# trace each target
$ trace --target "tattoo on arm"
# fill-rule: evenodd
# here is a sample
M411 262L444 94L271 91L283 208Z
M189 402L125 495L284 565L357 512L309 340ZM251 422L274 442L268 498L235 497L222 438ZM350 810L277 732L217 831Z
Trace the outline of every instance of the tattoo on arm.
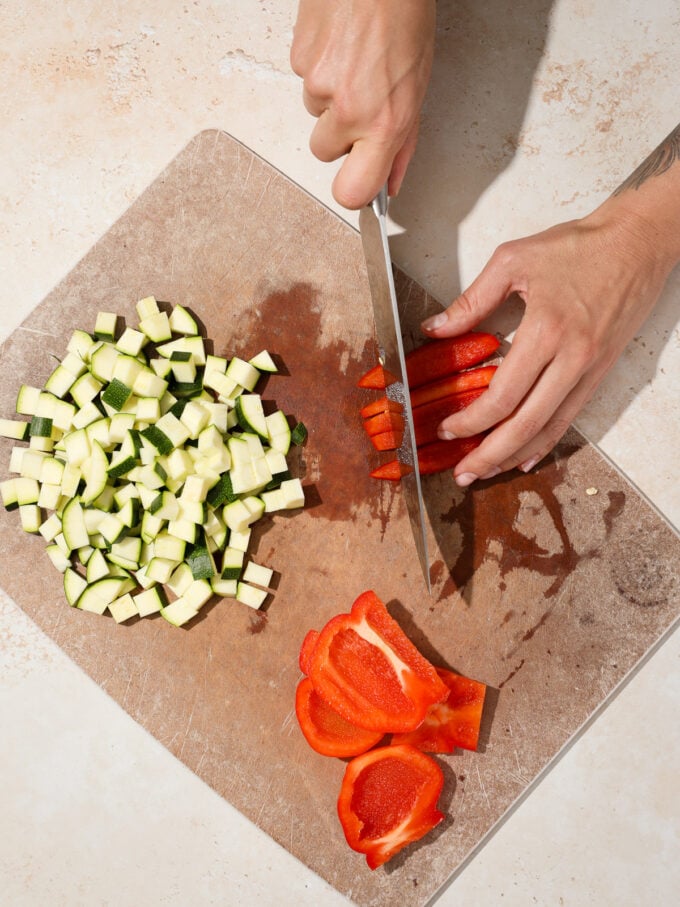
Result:
M637 190L651 177L663 174L675 163L680 160L680 123L670 134L614 192L613 195L617 195L628 189Z

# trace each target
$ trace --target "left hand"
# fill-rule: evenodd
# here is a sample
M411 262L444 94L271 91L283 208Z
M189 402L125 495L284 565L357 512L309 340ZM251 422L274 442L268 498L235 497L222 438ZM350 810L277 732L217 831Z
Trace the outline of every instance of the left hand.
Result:
M525 311L509 351L484 394L466 409L443 420L439 429L440 437L464 437L492 429L481 445L462 460L455 469L455 479L461 487L516 467L528 471L554 447L655 305L675 260L661 254L647 223L617 209L617 199L611 199L591 215L500 246L476 280L446 311L423 323L423 330L432 338L456 335L472 329L515 292L525 302Z

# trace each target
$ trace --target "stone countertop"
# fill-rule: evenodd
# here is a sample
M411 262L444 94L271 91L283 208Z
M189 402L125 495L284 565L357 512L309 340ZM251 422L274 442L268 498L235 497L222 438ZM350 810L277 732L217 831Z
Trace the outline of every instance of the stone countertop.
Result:
M235 0L231 4L132 2L111 9L81 0L64 6L8 0L1 6L4 127L0 136L0 337L6 338L197 132L213 126L226 130L354 224L354 216L336 208L329 189L334 167L316 162L306 148L311 122L300 101L300 84L287 65L294 2ZM489 0L482 13L472 4L439 3L438 53L425 111L420 148L400 197L393 205L393 254L398 264L444 302L472 279L499 242L585 213L597 205L676 124L679 10L673 0L656 3L524 0L518 4ZM0 755L6 781L0 831L12 844L0 856L0 877L8 904L131 904L339 904L347 902L230 807L151 738L41 634L12 601L0 593L0 716L4 727ZM548 773L440 897L441 905L673 903L680 883L677 859L680 795L676 778L680 736L674 715L680 690L678 633L668 639ZM680 494L674 468L680 434L678 305L680 276L676 268L655 311L580 416L577 425L673 525L680 526Z

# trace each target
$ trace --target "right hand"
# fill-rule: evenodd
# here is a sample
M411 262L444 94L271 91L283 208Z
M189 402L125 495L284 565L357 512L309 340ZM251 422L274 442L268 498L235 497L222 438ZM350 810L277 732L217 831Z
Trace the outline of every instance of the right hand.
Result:
M308 111L318 119L310 138L310 150L320 160L328 162L347 156L335 178L332 189L336 201L346 208L357 209L369 203L387 180L389 195L396 195L416 146L420 111L430 77L435 36L435 0L300 0L291 51L291 64L295 73L303 78L303 100Z

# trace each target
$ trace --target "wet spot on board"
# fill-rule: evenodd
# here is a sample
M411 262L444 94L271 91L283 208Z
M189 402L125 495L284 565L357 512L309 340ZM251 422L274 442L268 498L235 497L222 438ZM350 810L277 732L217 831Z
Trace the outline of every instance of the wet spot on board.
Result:
M309 509L309 516L334 521L355 520L358 509L369 504L371 519L377 520L384 532L393 508L395 488L384 488L392 484L369 478L369 472L378 462L362 429L359 410L367 401L367 391L356 387L357 378L375 362L376 350L372 337L367 339L358 355L353 351L349 335L336 334L331 340L323 336L322 304L319 292L309 283L299 283L291 286L266 290L262 298L249 309L246 323L239 326L241 334L248 337L248 349L266 348L280 359L288 374L272 376L262 398L274 400L292 422L302 420L310 432L304 449L292 449L293 465L304 469L304 482L315 482L317 492L317 506Z

